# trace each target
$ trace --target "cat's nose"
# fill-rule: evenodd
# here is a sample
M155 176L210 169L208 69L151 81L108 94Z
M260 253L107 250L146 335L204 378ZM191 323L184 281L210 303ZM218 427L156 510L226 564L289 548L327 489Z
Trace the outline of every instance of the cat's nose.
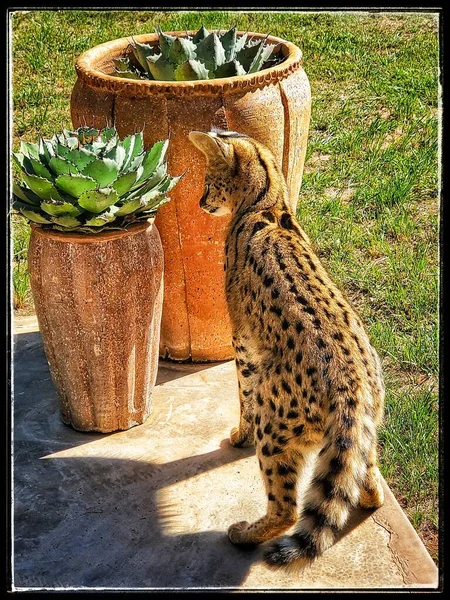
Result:
M204 190L204 192L199 202L200 207L202 207L205 205L209 192L209 186L210 185L206 184Z

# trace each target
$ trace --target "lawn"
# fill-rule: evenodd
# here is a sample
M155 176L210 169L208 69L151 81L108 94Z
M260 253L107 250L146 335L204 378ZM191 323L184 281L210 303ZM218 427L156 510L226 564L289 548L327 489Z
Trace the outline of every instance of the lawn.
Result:
M12 18L13 146L17 150L20 140L34 140L37 135L51 136L54 130L70 126L69 96L76 79L74 63L80 52L110 39L154 31L156 24L167 30L197 29L203 19L207 28L223 28L236 24L242 30L266 32L293 42L301 48L312 91L312 113L304 177L299 199L298 219L313 241L330 273L356 306L383 361L387 391L385 421L380 434L380 459L382 472L435 561L438 554L438 244L439 233L438 118L439 53L438 22L435 15L406 13L309 13L187 12L38 10L14 13ZM13 215L13 283L14 309L20 314L33 313L26 264L29 227Z

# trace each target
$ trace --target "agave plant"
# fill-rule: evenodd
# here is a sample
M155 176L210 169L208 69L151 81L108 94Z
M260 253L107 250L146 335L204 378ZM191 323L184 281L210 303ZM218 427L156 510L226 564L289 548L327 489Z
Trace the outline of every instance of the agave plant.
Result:
M27 219L44 227L73 232L97 233L105 229L122 229L131 223L147 219L155 214L158 208L170 199L166 196L181 178L168 175L165 157L169 140L156 142L149 151L145 151L141 132L120 140L115 127L100 129L81 127L74 131L64 129L50 139L40 139L38 143L21 142L20 152L12 154L20 170L21 180L13 182L13 207Z
M113 59L115 70L114 75L131 79L145 79L171 81L201 80L227 77L253 73L284 60L282 55L274 52L275 45L266 44L267 38L255 40L249 39L247 33L238 37L235 26L223 34L217 31L209 32L203 25L195 35L179 37L166 34L161 29L157 30L159 44L153 46L132 40L131 44L131 55Z

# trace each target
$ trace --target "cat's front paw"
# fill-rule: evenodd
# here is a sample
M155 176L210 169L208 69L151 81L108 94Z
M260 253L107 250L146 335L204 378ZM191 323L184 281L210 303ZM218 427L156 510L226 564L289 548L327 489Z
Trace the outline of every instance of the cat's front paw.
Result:
M243 433L236 427L231 430L229 439L232 446L237 447L248 447L254 445L253 437L248 434Z

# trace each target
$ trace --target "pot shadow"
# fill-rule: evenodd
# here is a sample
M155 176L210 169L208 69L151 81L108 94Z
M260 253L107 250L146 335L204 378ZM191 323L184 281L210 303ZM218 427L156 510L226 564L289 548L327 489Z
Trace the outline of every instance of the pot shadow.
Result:
M206 521L210 530L192 531L195 522L204 522L200 507L231 502L225 498L205 498L211 491L204 488L200 477L193 488L200 502L173 502L167 488L251 456L255 449L235 449L224 439L218 448L209 452L163 463L107 456L104 452L97 456L57 456L61 451L106 438L109 434L79 432L60 422L58 398L51 380L39 332L18 334L15 365L14 478L14 580L17 587L60 588L77 587L118 589L192 589L201 588L240 589L254 563L261 560L264 547L249 551L234 547L227 539L226 530L230 523L216 512ZM192 372L214 367L214 362L180 370L163 362L160 382L167 382ZM346 535L370 515L371 511L356 510L339 538ZM245 494L245 490L237 490L236 502ZM230 480L229 494L235 491ZM136 443L131 435L129 444Z

